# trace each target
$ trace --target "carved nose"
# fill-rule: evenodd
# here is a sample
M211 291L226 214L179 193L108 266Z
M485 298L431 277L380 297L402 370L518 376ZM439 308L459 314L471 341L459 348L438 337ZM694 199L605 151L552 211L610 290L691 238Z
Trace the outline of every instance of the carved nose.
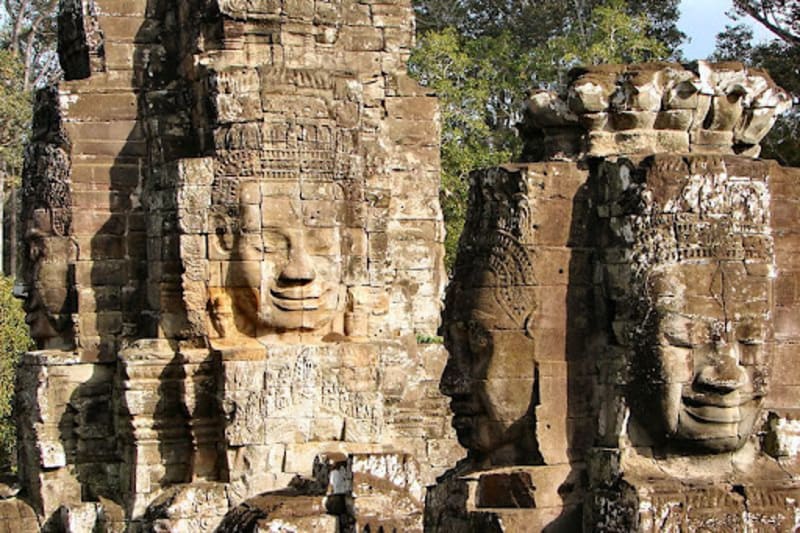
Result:
M439 387L440 392L445 395L450 397L469 393L468 379L466 374L460 365L453 357L449 357L440 380Z
M299 282L303 282L307 283L313 281L316 275L312 259L305 248L302 238L290 242L289 248L289 257L279 276L281 281Z
M721 394L730 393L743 387L747 381L747 375L743 367L738 364L738 358L734 348L727 345L716 347L717 356L713 362L703 368L697 376L696 381L699 386L704 389Z

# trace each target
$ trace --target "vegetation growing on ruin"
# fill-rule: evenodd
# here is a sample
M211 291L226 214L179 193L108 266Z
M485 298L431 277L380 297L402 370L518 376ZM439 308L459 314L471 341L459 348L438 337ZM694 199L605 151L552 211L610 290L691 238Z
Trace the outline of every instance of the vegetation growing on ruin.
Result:
M21 353L31 348L31 341L28 335L28 328L24 320L24 314L20 302L12 297L12 281L10 277L0 276L0 471L5 470L13 461L15 445L15 426L12 419L12 401L14 386L15 369Z

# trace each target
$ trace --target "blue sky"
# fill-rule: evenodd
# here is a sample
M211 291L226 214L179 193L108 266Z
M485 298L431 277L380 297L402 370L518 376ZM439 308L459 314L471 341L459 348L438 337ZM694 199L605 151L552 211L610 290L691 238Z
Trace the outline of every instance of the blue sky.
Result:
M692 39L682 47L687 60L704 59L714 51L716 34L722 31L726 24L734 23L724 14L732 8L732 0L682 0L680 5L681 15L678 27ZM754 40L758 42L771 39L772 35L764 28L750 19L744 18L740 21L750 24L754 30Z

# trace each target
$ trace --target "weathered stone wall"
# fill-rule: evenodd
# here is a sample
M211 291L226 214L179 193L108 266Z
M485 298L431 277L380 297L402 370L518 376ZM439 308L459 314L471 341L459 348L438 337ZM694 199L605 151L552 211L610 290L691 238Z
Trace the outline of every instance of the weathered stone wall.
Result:
M318 455L328 452L354 454L395 453L406 454L417 484L426 485L460 456L437 385L446 354L441 346L417 344L417 337L436 336L443 288L443 225L438 201L439 133L437 100L407 76L405 65L414 36L412 4L406 1L363 2L275 1L218 4L111 1L61 3L59 53L66 77L55 91L44 93L36 110L41 131L31 152L21 234L31 253L21 266L26 284L21 289L41 317L39 351L26 355L20 375L21 474L28 497L43 520L70 524L101 522L111 508L133 525L214 529L228 509L265 491L285 489L296 475L311 476ZM336 520L375 524L379 493L362 500L360 511ZM415 493L405 511L416 528L421 520L421 494Z
M575 71L564 95L541 92L532 95L523 127L528 159L557 161L491 169L474 174L468 219L443 317L449 357L440 389L451 398L456 432L470 454L429 489L424 520L429 531L626 531L796 529L797 468L796 379L788 366L796 346L793 247L797 171L758 159L758 142L790 100L764 73L735 64L699 63L688 67L666 64L592 67Z
M759 69L748 69L738 62L714 63L699 61L687 66L675 63L652 63L629 65L602 65L574 69L568 89L561 95L546 91L535 92L529 100L525 127L531 156L561 159L643 155L658 153L697 153L738 154L758 158L761 140L771 128L777 117L792 106L791 97L774 83L767 73Z
M777 272L775 283L775 312L774 325L776 342L770 388L770 394L766 397L764 408L770 412L774 412L777 418L770 417L769 427L775 434L775 441L770 440L769 446L776 445L772 452L780 456L794 456L797 452L798 435L797 418L797 395L800 378L796 373L795 361L800 334L798 318L800 310L797 291L798 275L797 252L797 213L798 203L797 188L800 183L800 170L793 168L782 168L773 164L770 168L770 183L772 224Z

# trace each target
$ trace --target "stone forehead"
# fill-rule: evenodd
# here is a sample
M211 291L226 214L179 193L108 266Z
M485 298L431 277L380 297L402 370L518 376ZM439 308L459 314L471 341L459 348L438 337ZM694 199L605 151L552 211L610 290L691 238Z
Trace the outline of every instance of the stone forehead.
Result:
M525 328L525 317L520 318L519 313L515 313L509 309L507 298L502 294L501 287L493 286L474 286L464 285L456 281L450 284L447 291L445 310L445 324L460 321L468 322L473 320L480 323L482 327L491 330L521 330ZM525 294L530 288L515 287L514 289L519 299L524 300Z
M622 168L616 178L620 183L612 186L635 193L636 201L625 200L627 193L621 192L619 202L634 203L633 214L625 221L618 220L616 231L620 235L631 240L640 267L654 266L663 263L720 260L735 260L774 263L774 248L770 225L770 196L766 172L763 165L744 165L719 157L707 156L701 157L659 156L650 160L639 179Z

